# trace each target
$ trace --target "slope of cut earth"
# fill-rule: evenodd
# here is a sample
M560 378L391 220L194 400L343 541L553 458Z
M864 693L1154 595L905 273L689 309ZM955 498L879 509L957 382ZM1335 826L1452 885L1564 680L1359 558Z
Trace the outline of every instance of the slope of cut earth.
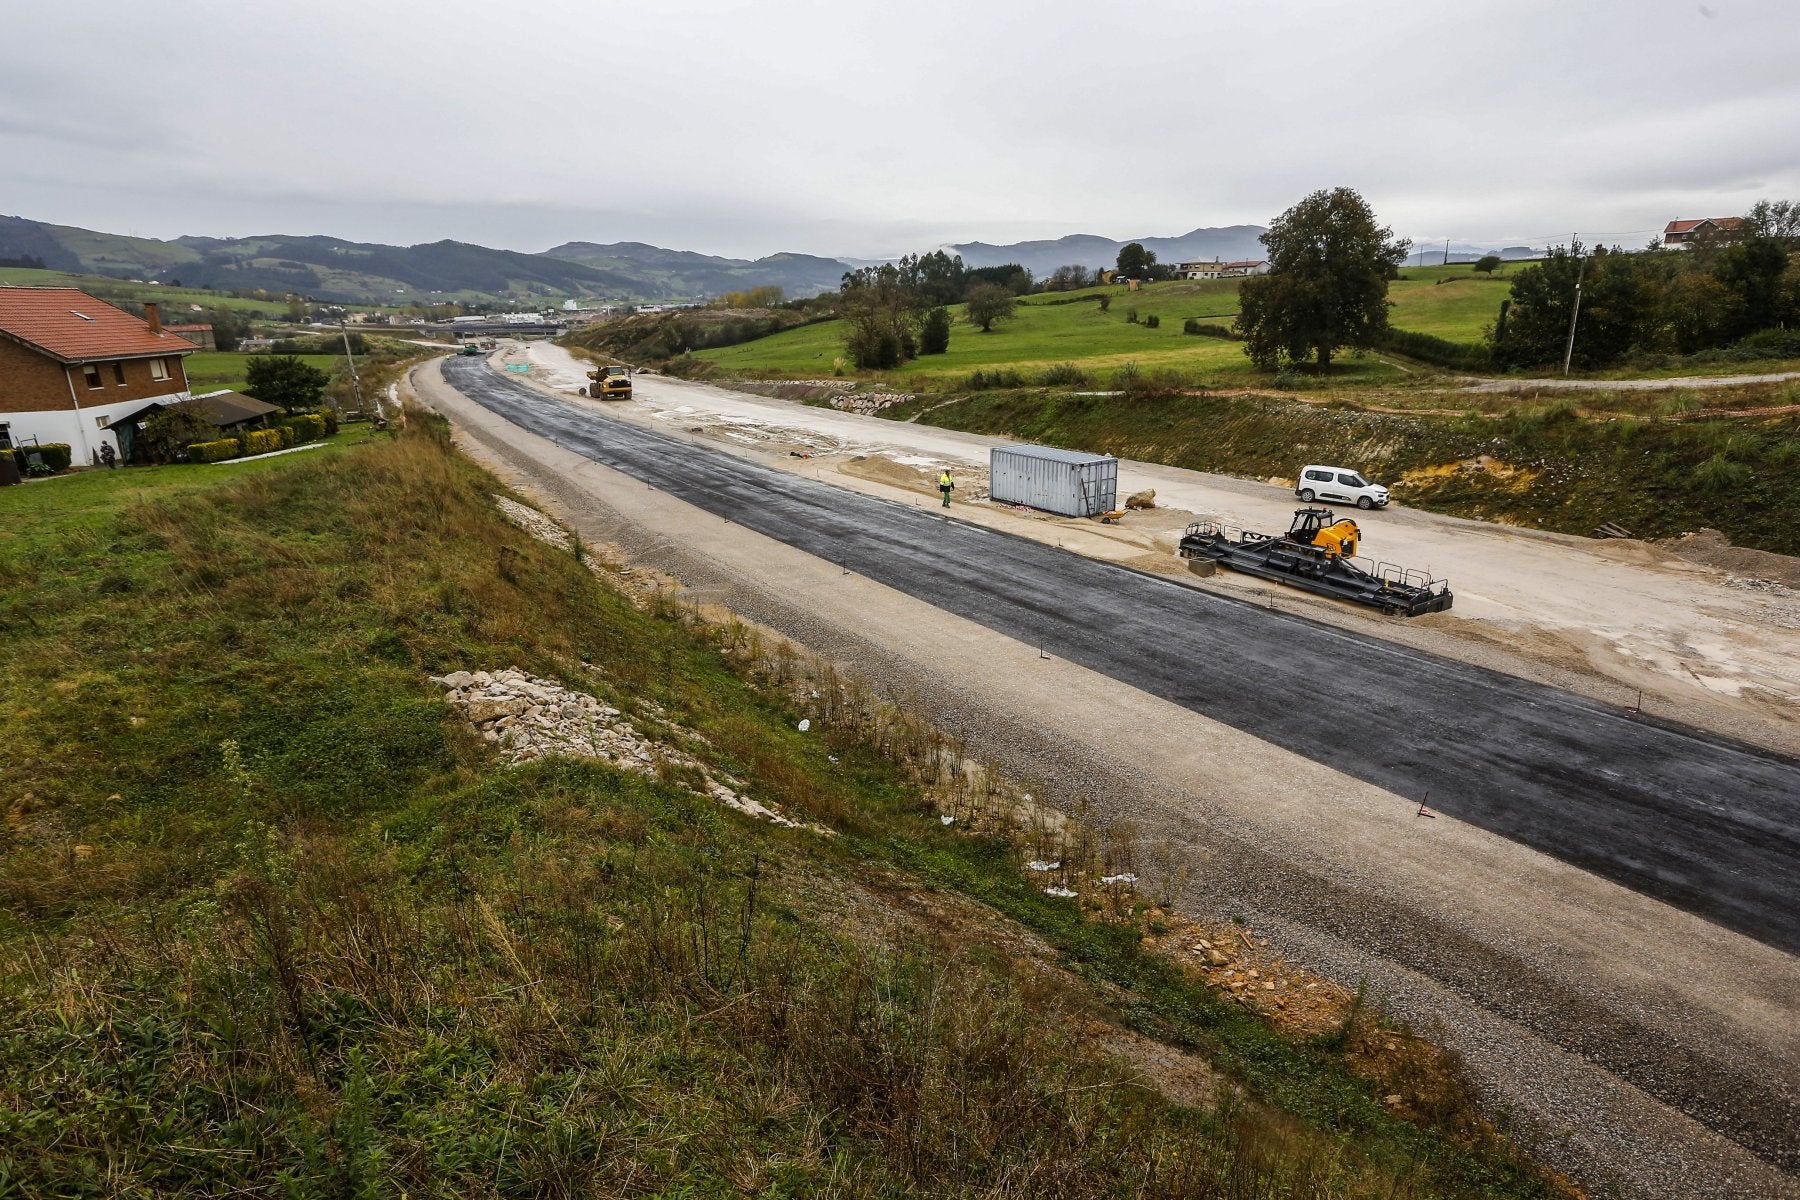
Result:
M1793 959L1447 818L1416 819L1416 802L1355 780L980 627L722 521L469 404L431 378L415 376L426 397L454 414L470 434L562 504L586 536L607 538L677 572L699 598L754 615L920 699L1014 768L1053 782L1060 803L1090 798L1105 815L1169 839L1187 879L1184 902L1203 912L1231 911L1279 929L1296 954L1350 984L1364 976L1413 1019L1440 1023L1476 1068L1492 1104L1505 1107L1566 1165L1637 1194L1741 1195L1746 1180L1767 1195L1793 1194L1789 1181L1723 1139L1783 1163L1794 1120L1778 1084L1799 1060L1792 997L1800 992ZM560 426L556 439L590 448L615 426Z
M1370 555L1448 578L1457 596L1454 610L1407 624L1227 572L1196 585L1223 594L1253 596L1356 631L1547 682L1611 704L1636 705L1641 690L1645 709L1796 755L1800 747L1800 595L1758 581L1782 579L1768 565L1800 562L1774 554L1698 563L1670 548L1544 533L1391 506L1381 513L1357 514ZM984 496L989 449L1006 440L874 418L655 376L637 376L632 403L596 402L589 408L659 428L695 433L773 466L894 499L929 499L937 471L950 466L959 478L959 500ZM1297 502L1287 487L1126 460L1120 466L1120 494L1154 488L1160 508L1109 526L977 505L958 511L963 517L1099 557L1183 572L1174 548L1187 522L1206 518L1249 529L1285 530ZM531 364L530 380L568 397L585 382L583 365L553 343L533 343L508 349L504 360Z

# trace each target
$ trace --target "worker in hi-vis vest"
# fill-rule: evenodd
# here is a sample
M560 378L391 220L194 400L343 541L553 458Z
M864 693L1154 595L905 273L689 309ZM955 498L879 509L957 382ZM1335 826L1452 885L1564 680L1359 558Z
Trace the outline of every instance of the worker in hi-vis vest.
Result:
M941 474L937 485L942 497L943 507L947 508L951 507L951 492L955 485L950 471L946 468Z

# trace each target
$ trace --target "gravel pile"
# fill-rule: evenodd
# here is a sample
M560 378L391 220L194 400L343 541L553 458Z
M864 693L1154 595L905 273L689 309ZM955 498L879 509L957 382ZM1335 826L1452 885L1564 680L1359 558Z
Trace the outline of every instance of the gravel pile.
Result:
M792 819L742 793L741 782L716 774L688 753L635 727L618 708L602 704L596 697L514 669L498 671L456 672L430 678L447 690L446 699L463 714L484 740L496 746L503 761L518 764L555 755L602 760L620 769L650 777L663 776L668 768L682 768L681 775L702 779L702 788L680 783L695 795L706 795L731 809L781 826L830 832Z

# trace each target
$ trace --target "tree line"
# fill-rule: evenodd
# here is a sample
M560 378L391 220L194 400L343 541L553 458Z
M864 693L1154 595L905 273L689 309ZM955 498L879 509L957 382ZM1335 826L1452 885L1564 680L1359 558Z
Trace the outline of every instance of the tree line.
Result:
M1628 359L1741 347L1749 356L1800 357L1800 202L1762 200L1732 228L1722 228L1687 251L1588 249L1577 241L1518 271L1483 348L1458 345L1390 329L1386 294L1411 246L1380 225L1365 200L1351 188L1312 193L1275 220L1261 239L1269 251L1270 273L1243 281L1236 331L1244 337L1246 354L1265 369L1309 362L1326 371L1336 350L1387 346L1461 368L1482 365L1527 368L1558 364L1568 352L1572 367L1605 368ZM1490 273L1500 262L1492 255L1475 264L1475 271Z
M1800 203L1764 201L1755 206L1736 229L1725 229L1685 251L1630 252L1571 243L1519 272L1489 338L1495 363L1502 367L1535 367L1561 362L1567 349L1572 367L1603 368L1639 356L1699 353L1735 346L1777 357L1800 354ZM1572 323L1576 333L1571 349L1568 338Z
M857 369L891 369L920 356L942 354L948 350L953 324L948 309L951 304L965 304L965 321L984 332L1012 316L1017 297L1034 289L1032 273L1017 263L969 269L960 257L941 250L922 255L911 253L894 262L860 268L843 275L838 298L838 314L846 323L845 348Z

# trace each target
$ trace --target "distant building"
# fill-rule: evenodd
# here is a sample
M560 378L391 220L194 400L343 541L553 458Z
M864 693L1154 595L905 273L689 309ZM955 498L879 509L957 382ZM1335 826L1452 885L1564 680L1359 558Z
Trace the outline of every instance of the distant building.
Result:
M147 401L190 399L183 360L198 347L161 326L157 303L145 303L146 319L138 318L75 288L0 287L0 448L37 442L69 444L73 463L85 465L94 461L104 443L120 449L107 428L113 418L141 409Z
M1662 247L1666 249L1688 249L1697 241L1712 235L1731 233L1740 229L1744 223L1742 217L1724 217L1693 220L1669 221L1663 233Z
M1175 265L1176 275L1191 280L1228 278L1267 274L1269 269L1266 260L1246 260L1227 262L1216 259L1209 262L1183 262Z
M201 350L211 352L217 350L213 326L209 324L179 324L164 326L165 330L193 343Z

